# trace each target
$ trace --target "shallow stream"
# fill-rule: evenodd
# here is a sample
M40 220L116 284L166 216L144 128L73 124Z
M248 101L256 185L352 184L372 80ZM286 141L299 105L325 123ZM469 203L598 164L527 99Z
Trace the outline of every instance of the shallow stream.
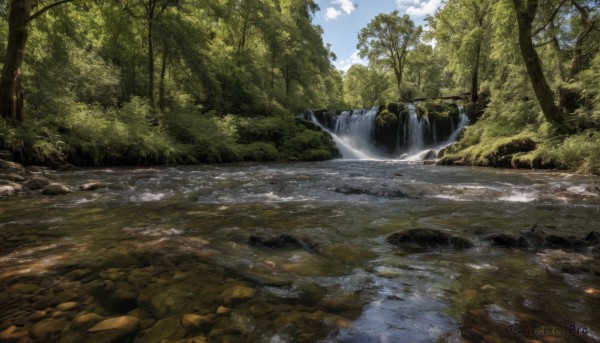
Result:
M141 169L95 169L51 174L47 176L74 188L91 180L121 185L92 192L77 191L56 198L32 193L0 200L0 341L81 342L156 342L165 341L258 342L600 342L600 268L598 247L574 251L567 249L519 249L494 247L482 240L490 233L515 233L534 225L548 233L581 238L600 227L600 201L597 178L565 174L431 166L390 161L337 161L315 163L249 164ZM399 247L385 242L388 233L415 228L436 229L471 240L476 245L469 249ZM284 234L298 239L303 246L251 244L255 238L280 237ZM130 326L95 331L102 320L125 316L140 319ZM401 187L405 196L393 196L385 190ZM346 184L366 191L338 192Z

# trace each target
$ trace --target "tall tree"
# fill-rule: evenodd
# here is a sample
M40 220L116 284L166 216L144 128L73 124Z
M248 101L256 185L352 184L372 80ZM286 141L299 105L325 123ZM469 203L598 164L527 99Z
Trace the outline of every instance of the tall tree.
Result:
M156 107L155 97L155 42L156 30L166 10L170 7L177 6L180 0L121 0L124 10L134 19L144 24L146 31L147 55L148 83L147 96L152 110Z
M456 78L460 78L464 75L468 75L470 80L469 88L471 102L477 102L478 98L479 82L483 59L490 48L490 36L492 32L490 16L494 3L498 0L448 0L444 6L428 19L432 29L431 36L437 41L440 48L450 61L449 66Z
M21 82L21 70L25 53L26 44L29 36L29 25L31 21L40 16L50 9L65 3L71 2L73 0L62 0L47 4L32 14L32 11L36 9L31 0L10 0L8 42L2 72L0 79L0 116L16 121L23 121L24 117L23 106L25 97Z
M398 95L401 98L401 88L406 61L407 56L409 52L419 41L422 31L421 26L415 26L414 22L406 15L400 17L398 11L395 11L390 14L381 14L377 16L364 28L359 31L357 48L361 58L367 57L371 63L377 63L387 65L393 72L395 76Z
M539 4L537 0L512 0L518 26L518 35L520 51L523 58L532 87L546 119L551 123L555 124L560 123L564 120L561 109L554 103L554 94L547 81L544 72L541 61L532 41L533 26L533 22L537 14Z

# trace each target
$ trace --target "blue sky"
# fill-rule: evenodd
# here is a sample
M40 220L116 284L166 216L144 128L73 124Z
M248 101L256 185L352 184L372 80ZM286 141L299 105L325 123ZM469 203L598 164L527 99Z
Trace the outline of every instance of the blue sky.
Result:
M442 0L316 0L321 10L316 15L313 21L324 29L323 39L325 43L331 43L331 48L338 58L334 63L337 68L346 71L353 63L361 63L356 47L358 32L364 27L377 15L381 13L388 13L399 9L400 15L407 14L418 24L424 25L423 21L426 16L434 13L442 4Z

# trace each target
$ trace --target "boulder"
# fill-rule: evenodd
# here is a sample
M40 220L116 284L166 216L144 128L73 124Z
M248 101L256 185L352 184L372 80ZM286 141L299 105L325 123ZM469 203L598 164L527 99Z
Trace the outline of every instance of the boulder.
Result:
M107 184L100 182L90 182L79 186L79 189L83 191L94 191L105 188L108 188L108 184Z
M579 250L585 249L587 246L587 242L572 236L547 235L543 241L542 248L556 249Z
M3 172L21 174L25 174L26 172L25 168L21 165L21 164L10 161L4 160L5 159L0 159L0 168Z
M487 236L484 240L490 242L492 246L496 246L514 248L526 248L530 246L524 236L518 235L507 234L501 233L495 233Z
M25 188L29 190L35 190L42 189L51 183L48 179L41 177L34 177L24 183Z
M24 176L14 173L0 173L0 179L2 179L14 182L23 182L27 180Z
M58 183L50 183L42 189L42 194L45 195L62 195L66 194L70 192L70 189L66 186L62 184Z
M471 248L473 244L471 241L463 237L451 235L442 231L438 230L422 228L413 229L395 232L387 236L385 240L389 243L397 246L408 245L415 245L421 247L435 247L459 249Z
M526 228L520 230L520 234L526 238L530 246L537 248L542 247L543 243L546 236L546 232L540 228L535 223L533 226Z
M19 188L17 188L13 185L6 184L4 185L0 185L0 196L11 196L15 195L19 192L20 188L20 185Z
M538 249L553 249L574 250L579 251L587 249L587 247L597 244L600 240L600 233L594 231L590 232L587 236L582 239L572 236L566 236L554 234L548 234L537 225L539 224L534 224L533 226L526 228L520 230L521 235L525 237L531 247Z
M589 244L591 245L595 245L600 244L600 232L598 231L590 231L583 240Z

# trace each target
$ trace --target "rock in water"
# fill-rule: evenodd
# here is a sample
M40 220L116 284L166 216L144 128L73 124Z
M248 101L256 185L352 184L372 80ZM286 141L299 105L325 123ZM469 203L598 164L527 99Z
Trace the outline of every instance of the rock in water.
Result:
M527 241L523 236L519 235L519 236L508 234L499 233L495 233L487 236L484 240L491 242L491 246L496 246L514 248L527 248L529 245Z
M454 236L438 230L422 228L417 229L410 229L410 230L394 232L386 237L386 242L397 246L406 245L416 245L422 247L437 247L459 249L464 249L472 247L473 243L468 239L458 236Z
M31 190L35 190L42 189L51 183L50 182L50 181L45 178L41 177L35 177L31 179L24 183L25 188Z
M391 185L387 184L377 185L357 185L343 184L343 185L336 187L334 191L347 195L361 195L361 194L384 198L397 199L405 198L408 199L417 199L418 197L412 194L398 185Z
M274 236L263 237L256 235L251 235L248 240L248 244L254 246L272 248L278 249L283 248L293 248L304 249L312 252L316 250L317 244L313 242L307 238L298 238L294 236L287 234L280 234L282 235Z
M237 303L251 298L255 295L257 291L253 288L240 285L237 285L227 289L221 293L220 297L222 301L228 304Z
M105 188L108 188L108 184L103 183L99 182L90 182L79 186L80 190L85 191L94 191Z
M43 188L42 193L44 195L62 195L66 194L70 192L70 189L66 186L62 184L58 183L51 183L49 184Z
M177 333L179 327L176 319L170 318L164 318L155 323L152 327L144 332L135 339L134 343L149 343L162 342L174 337Z
M139 323L139 319L134 317L128 316L122 316L104 320L98 323L89 329L88 332L97 332L109 330L114 330L131 331L137 329Z
M5 172L21 174L25 174L26 172L25 168L20 164L14 162L1 159L0 160L0 170L2 170Z

